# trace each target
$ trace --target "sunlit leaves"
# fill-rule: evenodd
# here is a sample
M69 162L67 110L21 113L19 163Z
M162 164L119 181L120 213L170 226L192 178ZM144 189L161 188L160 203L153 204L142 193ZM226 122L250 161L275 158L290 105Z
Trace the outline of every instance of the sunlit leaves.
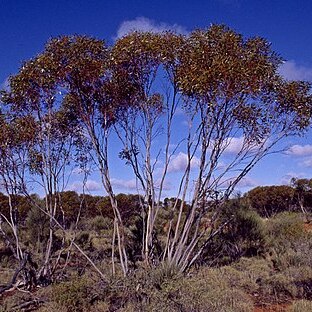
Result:
M225 26L214 25L207 29L196 30L186 36L166 32L162 33L134 32L116 41L112 47L108 47L103 40L82 36L63 36L50 40L42 53L24 63L17 75L10 77L10 91L3 94L2 100L10 106L12 114L19 118L31 118L37 125L28 127L34 133L48 131L55 140L64 140L73 133L79 134L81 125L99 123L103 129L108 129L116 122L137 114L148 114L150 118L155 120L164 113L164 97L161 90L154 87L159 77L175 88L188 104L188 112L200 112L205 131L216 132L214 141L221 132L226 136L234 129L239 130L248 140L261 141L273 133L298 134L309 125L311 114L311 105L310 84L306 82L287 82L276 72L282 60L271 48L271 44L261 37L247 38ZM24 137L30 131L22 131Z
M177 69L177 80L183 94L197 104L192 106L196 110L200 106L205 107L207 120L218 120L219 127L224 128L226 120L233 121L232 127L238 126L250 139L259 140L268 135L273 131L282 131L289 134L296 134L308 125L311 115L311 98L309 94L310 84L305 82L286 82L278 75L277 70L282 60L271 48L270 44L263 38L256 37L245 40L242 36L225 26L214 25L206 30L197 30L191 33L185 43L180 63Z

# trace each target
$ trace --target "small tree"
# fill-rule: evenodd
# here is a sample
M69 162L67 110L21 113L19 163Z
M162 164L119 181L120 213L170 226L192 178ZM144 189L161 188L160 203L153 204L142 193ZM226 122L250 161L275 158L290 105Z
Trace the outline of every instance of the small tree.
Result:
M307 196L307 195L311 193L312 189L312 179L302 179L292 178L291 180L291 184L294 188L295 189L295 193L294 196L296 197L297 201L298 204L302 212L306 214L307 212L305 205L306 203L305 199Z
M121 68L126 71L128 79L135 82L137 94L132 105L123 111L115 126L115 130L122 143L123 148L119 155L132 169L137 182L137 191L144 196L141 202L143 223L142 240L142 258L148 263L154 257L153 250L155 251L153 244L154 230L161 203L162 196L169 164L174 152L170 148L174 118L180 100L176 77L176 71L179 61L178 54L183 45L185 37L169 33L159 34L135 32L117 41L112 50L112 58L117 70ZM162 136L163 147L159 150L153 147L153 142ZM158 161L163 161L163 168L161 174L154 173ZM175 206L179 205L177 200Z
M123 217L114 191L110 165L111 161L109 150L113 135L120 140L122 147L119 155L131 168L136 180L142 214L142 257L147 265L164 263L183 272L199 258L212 238L231 222L231 217L222 224L217 222L221 205L228 200L236 186L263 157L276 150L277 143L287 136L302 134L310 124L311 110L310 84L302 81L285 81L277 72L282 59L272 51L266 40L258 37L247 39L225 26L212 25L208 30L197 30L186 36L171 34L133 33L117 41L110 50L103 41L81 36L67 36L50 40L44 52L25 64L20 73L11 79L11 91L5 100L17 114L17 107L23 117L31 118L35 124L36 135L30 149L26 148L30 174L41 177L41 183L46 191L46 211L51 217L51 224L55 223L56 209L61 208L59 195L61 178L67 175L68 162L76 151L82 158L81 147L86 145L90 159L97 166L114 215L114 230L112 242L112 262L114 270L116 242L120 264L125 275L129 271ZM184 165L183 172L175 183L178 187L175 199L167 206L169 222L161 248L158 248L156 225L163 206L161 202L173 163L177 157L183 157ZM172 134L181 124L181 114L187 127L176 136ZM46 260L50 254L47 247Z
M81 130L71 111L62 104L60 97L63 89L60 80L61 65L52 63L51 53L46 55L40 55L25 63L18 74L10 78L10 91L3 94L2 100L5 114L10 132L3 133L5 142L11 142L15 144L6 144L2 157L2 161L12 161L6 173L9 181L15 188L6 192L14 195L17 191L27 197L30 203L47 215L49 219L49 236L44 249L40 256L39 268L35 275L38 281L50 282L60 259L61 249L55 262L52 258L56 228L65 227L65 217L62 205L61 193L66 187L71 170L76 164L74 154L84 145L79 134ZM44 193L44 208L40 205L30 196L34 188ZM61 243L64 248L65 234ZM11 140L16 136L20 141ZM6 155L12 155L9 159ZM6 166L2 165L2 171Z
M168 34L133 33L119 40L113 49L115 62L121 64L128 72L128 76L140 84L140 103L131 112L123 116L120 122L123 135L119 135L124 146L120 156L130 164L144 194L147 211L143 243L144 257L148 262L153 256L150 252L153 248L152 238L159 205L159 200L168 175L168 168L176 152L183 147L186 161L185 170L178 184L177 202L172 206L172 220L168 232L167 241L163 251L162 259L184 272L202 253L207 243L218 229L214 229L214 220L218 215L218 207L229 198L236 186L263 157L270 153L279 141L290 135L300 135L310 123L311 107L310 85L306 82L286 81L278 74L278 68L283 60L270 49L270 45L264 39L256 37L246 40L239 34L224 26L215 25L206 30L196 30L186 37L181 37ZM189 126L182 145L178 143L178 148L169 153L172 125L177 108L184 112ZM160 185L156 183L155 165L160 158L161 150L153 149L153 142L159 133L165 133L164 147L165 155ZM210 214L212 219L209 226L204 226L202 222ZM190 205L186 205L186 196L192 194ZM167 88L161 90L159 87L164 79ZM233 142L239 142L233 152ZM159 127L159 123L163 123L164 127ZM194 162L198 165L194 171Z

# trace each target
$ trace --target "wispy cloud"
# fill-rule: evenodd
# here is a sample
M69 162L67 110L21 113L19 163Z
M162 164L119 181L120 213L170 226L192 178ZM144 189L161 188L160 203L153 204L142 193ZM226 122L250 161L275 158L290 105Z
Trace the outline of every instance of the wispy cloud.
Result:
M111 181L111 182L114 187L122 189L135 190L137 189L137 184L135 179L132 179L128 180L112 178Z
M85 189L88 193L89 192L99 191L103 189L102 185L98 182L93 180L87 180L85 184ZM80 181L75 181L70 185L69 185L68 189L74 191L78 192L82 192L83 188L83 183Z
M306 144L308 145L294 145L289 148L286 153L286 154L294 156L311 156L312 154L312 145Z
M290 80L312 80L312 67L308 67L300 65L298 65L295 61L291 60L290 60L281 65L279 69L279 72L285 79Z
M186 153L180 152L179 154L174 157L170 163L168 168L168 172L172 173L173 172L179 172L185 170L187 166L188 162L188 157ZM199 165L200 160L196 157L194 156L191 161L191 167L194 168L198 167Z
M254 187L258 185L259 183L255 180L248 176L244 176L237 184L237 188L243 188ZM232 177L234 178L227 178L221 181L220 182L220 186L225 187L229 187L236 179L236 177Z
M300 173L296 172L289 172L283 176L280 181L281 184L285 185L289 185L292 178L302 178L306 176L304 173L298 172Z
M85 172L82 168L78 167L76 167L72 170L72 174L76 175L80 175L84 173Z
M167 180L165 180L164 184L163 182L162 190L164 191L168 191L172 189L172 182ZM161 179L158 179L155 183L156 188L160 188Z
M312 167L312 158L308 158L304 160L299 164L302 165L304 167Z
M250 187L254 187L258 185L259 183L255 180L248 176L247 176L243 178L239 181L239 182L237 186L241 188Z
M145 32L150 31L148 32L158 33L170 30L171 31L182 34L186 34L187 30L182 26L177 24L169 24L162 22L159 23L151 19L144 17L138 17L133 20L129 20L122 22L117 31L117 38L120 38L134 31L140 31Z
M224 152L230 154L236 154L242 149L244 142L244 137L232 137L227 139L227 146Z

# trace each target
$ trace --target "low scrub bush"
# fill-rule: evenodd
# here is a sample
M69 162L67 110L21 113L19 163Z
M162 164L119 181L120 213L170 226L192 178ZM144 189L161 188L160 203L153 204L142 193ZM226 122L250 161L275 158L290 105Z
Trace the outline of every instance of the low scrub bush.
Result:
M14 295L8 296L5 298L3 300L2 304L0 304L0 312L11 312L24 311L19 308L22 304L33 300L33 298L31 294L30 293L20 292L15 292Z
M239 199L232 200L223 207L223 211L219 221L220 225L229 220L231 221L213 240L206 250L203 257L204 262L215 265L227 265L243 256L248 257L261 255L265 252L267 235L264 223L262 219L256 212L249 209L243 201Z
M291 244L305 235L304 226L304 220L301 214L288 212L283 212L270 219L266 222L266 226L268 230L268 234L271 240L270 242L274 245L281 245L279 244L286 245Z
M280 271L286 270L288 267L295 266L312 266L312 234L305 231L304 226L304 221L302 215L297 213L282 213L267 221L268 235L268 250L270 251L272 260L276 269Z
M119 291L116 291L114 300L110 298L111 302L114 302L114 307L110 306L110 310L127 312L134 311L150 311L177 312L183 311L187 312L191 311L202 312L206 311L217 312L243 312L252 311L253 305L247 294L240 289L231 286L228 279L224 278L225 274L216 269L215 270L206 268L201 270L190 277L179 275L176 271L166 267L161 267L154 270L139 270L128 280L122 286L119 284Z
M98 233L99 233L104 230L111 230L113 227L113 220L110 218L105 217L101 216L95 216L94 218L90 219L84 219L80 227L87 231L94 231Z
M293 303L290 308L288 308L287 312L311 312L312 310L312 301L304 300L300 300L293 302Z
M95 298L97 298L98 292L97 294L98 288L96 282L89 277L85 275L81 277L76 277L69 281L54 285L51 291L50 296L50 303L47 307L51 308L51 305L58 308L54 311L59 310L66 312L81 312L90 311L92 305Z

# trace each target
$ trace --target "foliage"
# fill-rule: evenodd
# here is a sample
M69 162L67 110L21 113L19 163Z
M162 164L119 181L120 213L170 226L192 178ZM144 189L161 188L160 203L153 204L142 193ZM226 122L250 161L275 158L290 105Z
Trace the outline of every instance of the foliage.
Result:
M54 286L53 291L53 300L61 307L66 307L66 312L82 312L91 307L91 301L95 288L92 287L92 281L88 280L85 278L78 278L70 281L71 282L64 283Z
M24 63L18 72L9 79L10 89L1 93L0 138L0 177L4 184L10 207L1 208L1 233L18 260L22 261L28 253L22 228L17 217L19 212L25 218L29 210L27 227L38 221L39 228L28 232L30 238L43 238L36 271L39 279L52 280L63 250L74 246L104 279L102 274L87 252L92 252L92 243L106 246L96 255L103 258L110 249L112 272L116 272L116 263L120 264L125 277L130 271L129 261L135 266L141 260L148 267L154 265L184 272L205 256L211 261L220 256L223 262L236 260L242 256L262 255L267 243L263 222L257 214L230 200L236 186L259 161L271 152L282 139L292 135L302 135L309 126L311 119L311 102L310 83L302 81L286 81L278 72L282 59L265 39L259 37L247 38L224 25L213 25L206 29L196 30L185 36L167 32L162 33L134 32L118 40L111 47L99 39L77 35L54 38L49 41L42 52ZM295 189L284 187L252 190L249 194L249 199L262 216L271 216L285 208L285 202L291 203L290 196L297 196L301 209L305 213L302 192L310 192L306 181L297 180ZM287 248L286 239L292 244L301 236L302 225L285 214L267 222L271 247L277 252L286 254L277 244ZM119 156L131 170L139 195L115 194L112 167L111 144L116 138L121 149ZM186 165L177 184L177 195L162 203L172 164L179 155L185 156ZM92 198L84 194L88 175L94 166L100 175L102 185L108 196ZM83 195L65 190L69 172L78 167L83 174ZM69 246L65 245L66 237L84 226L91 232L77 232L77 241L84 245L86 253L73 239ZM189 126L173 139L172 132L181 124L176 112L180 112ZM111 228L101 219L79 225L80 217L87 219L99 215L112 220ZM30 191L35 184L45 195L42 201L31 196ZM242 143L236 153L227 153L230 144L238 138ZM226 154L228 159L224 167L220 164ZM1 207L7 199L2 196ZM196 301L190 293L189 301ZM201 303L195 309L203 309ZM106 248L109 240L112 247ZM30 201L29 207L24 200Z
M92 230L100 234L101 234L101 231L106 230L112 230L112 222L111 218L100 216L102 215L99 215L93 218L85 218L82 223L81 221L80 228L81 228L87 231L92 231Z
M294 203L295 190L291 187L282 185L283 186L267 186L257 187L249 191L246 195L249 201L252 208L256 211L263 217L270 217L280 212L286 211L290 211Z
M178 274L167 267L159 268L155 271L138 271L132 275L121 285L116 286L123 290L115 293L113 284L110 297L111 309L117 311L200 311L252 311L252 304L246 294L238 289L233 289L225 282L220 279L217 272L206 270L197 273L192 277L184 277Z
M290 244L294 243L301 237L305 236L305 232L303 224L304 224L304 219L300 214L288 212L283 212L270 219L266 221L266 225L268 229L268 233L273 240L273 244L277 246L281 244Z
M301 208L302 212L306 213L307 212L307 208L311 209L312 205L312 200L311 202L312 196L312 179L301 179L291 178L291 183L295 190L295 197L300 208Z
M31 245L35 247L38 251L42 252L43 247L46 243L48 239L49 233L49 219L42 211L37 208L33 207L29 212L27 217L26 222L27 233L29 237L29 241Z
M307 312L311 311L312 307L312 302L308 300L297 300L299 301L294 301L290 308L286 311L291 312Z
M221 223L231 220L227 226L223 228L221 232L215 237L207 247L203 255L204 260L216 264L227 264L238 259L243 256L247 257L260 255L264 253L266 246L266 239L267 241L266 230L263 221L258 214L247 207L241 199L233 199L224 205L221 217L219 218Z

